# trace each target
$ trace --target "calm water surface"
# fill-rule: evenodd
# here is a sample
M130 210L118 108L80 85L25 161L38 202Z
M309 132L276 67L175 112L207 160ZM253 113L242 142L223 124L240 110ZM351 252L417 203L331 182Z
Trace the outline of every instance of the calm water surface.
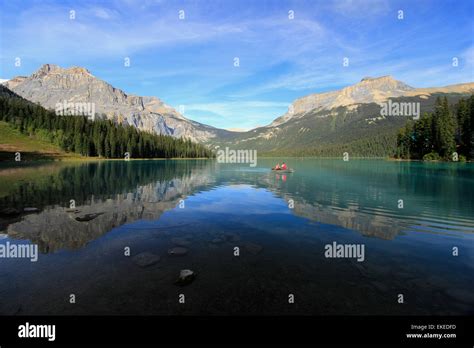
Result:
M310 315L333 314L474 314L474 164L434 164L365 160L344 162L340 160L287 159L295 173L283 175L268 170L277 160L259 160L257 167L218 164L214 161L108 161L98 163L0 167L0 243L32 243L38 245L40 253L37 263L22 259L0 259L0 314L299 314ZM350 258L325 258L325 245L333 242L365 245L365 261ZM191 269L198 275L187 287L174 284L181 269ZM147 266L140 264L135 256L147 252L159 256L159 261ZM169 255L168 250L178 246L187 248L187 255ZM178 294L185 294L186 304L178 304ZM70 293L76 295L76 304L69 304ZM295 295L295 303L288 304L288 294ZM240 256L234 256L234 247L239 247ZM39 211L24 212L24 208L35 208ZM75 209L70 209L70 200L75 200ZM458 256L453 256L453 248L458 248ZM405 303L397 303L401 293ZM129 247L131 256L123 255Z

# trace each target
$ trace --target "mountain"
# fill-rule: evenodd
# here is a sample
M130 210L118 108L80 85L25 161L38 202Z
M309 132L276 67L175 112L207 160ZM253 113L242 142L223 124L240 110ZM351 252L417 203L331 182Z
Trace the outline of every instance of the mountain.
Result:
M401 82L394 79L390 76L385 76L377 78L372 78L368 77L364 78L358 83L352 86L346 87L340 90L323 93L312 94L298 99L292 103L287 113L273 121L270 126L277 126L288 121L294 116L298 117L302 116L309 111L331 110L341 106L346 106L355 104L374 103L383 101L390 97L397 97L403 95L409 91L413 91L413 88Z
M87 69L79 67L64 68L51 64L45 64L29 77L20 76L3 83L6 87L26 99L39 104L45 108L55 110L57 103L93 103L96 113L121 124L134 126L141 130L176 137L185 137L195 141L207 141L217 136L223 137L229 132L189 120L159 99L155 97L146 97L130 95L100 79L91 74Z
M46 64L29 77L18 76L2 84L24 98L50 109L55 109L57 103L74 102L85 102L94 103L96 113L121 124L131 125L145 131L181 137L215 146L226 146L245 149L255 149L262 153L273 155L312 155L316 156L335 155L339 156L342 151L348 151L354 155L373 156L385 156L395 149L396 132L412 117L384 116L381 112L381 104L390 100L394 102L410 102L419 103L421 113L433 111L437 96L447 96L451 103L474 92L474 83L466 83L443 87L425 88L414 88L389 76L375 77L366 77L356 84L334 91L313 94L299 98L292 103L287 112L266 126L246 131L234 132L205 125L188 119L156 97L145 97L129 95L92 75L89 71L81 67L63 68L56 65Z
M381 102L420 103L420 115L433 110L437 96L447 96L451 103L474 92L474 83L468 83L436 88L414 88L388 75L376 78L367 77L355 84L336 91L313 94L295 100L290 106L287 113L277 118L267 126L257 128L246 132L234 133L225 139L213 139L213 145L255 149L266 154L332 156L340 156L346 150L355 155L368 156L386 156L395 147L396 133L412 117L386 116L381 115Z
M160 135L141 130L133 126L125 126L108 119L58 115L59 110L48 110L38 104L23 98L0 83L0 121L6 122L12 132L17 131L29 137L47 141L58 146L65 152L78 154L89 157L122 158L126 157L141 158L192 158L213 157L212 151L206 145L197 143L185 138L176 138L169 135ZM3 140L0 147L11 153L7 157L13 158L10 145L5 148ZM45 155L40 151L40 155Z

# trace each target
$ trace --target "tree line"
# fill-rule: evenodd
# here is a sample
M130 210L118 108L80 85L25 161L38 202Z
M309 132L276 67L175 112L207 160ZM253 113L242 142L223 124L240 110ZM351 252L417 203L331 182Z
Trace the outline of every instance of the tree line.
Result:
M430 113L426 113L418 120L408 122L405 127L400 130L397 136L397 148L395 157L403 159L412 159L435 160L457 161L474 160L474 94L466 100L461 98L456 105L450 106L446 97L442 98L438 97L436 103L434 112Z
M370 158L385 157L390 154L394 155L396 148L396 134L387 132L386 133L370 137L355 140L351 142L339 144L328 144L312 147L292 149L280 149L273 151L268 151L261 154L264 156L278 157L282 156L303 157L312 157L341 158L346 151L351 158Z
M64 151L78 153L84 156L97 156L107 158L124 158L126 151L133 158L196 158L213 157L212 151L203 145L195 143L188 139L179 139L164 135L158 135L143 131L131 126L117 124L110 120L102 119L91 120L84 116L60 116L51 111L18 96L3 86L0 86L0 120L7 122L24 134L48 141L58 146Z

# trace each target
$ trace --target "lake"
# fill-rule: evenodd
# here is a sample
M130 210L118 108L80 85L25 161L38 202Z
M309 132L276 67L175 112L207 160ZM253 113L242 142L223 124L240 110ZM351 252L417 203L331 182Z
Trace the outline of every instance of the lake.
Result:
M403 162L376 160L286 159L294 173L283 174L270 171L278 159L259 159L256 167L240 164L221 164L211 160L108 161L81 163L20 164L0 167L0 245L37 246L39 254L36 263L27 258L0 258L0 315L59 314L63 315L110 314L170 315L175 314L222 315L429 315L474 315L474 164ZM363 258L345 254L340 257L328 257L327 249L336 245L363 246ZM181 270L193 270L195 277L187 285L176 283Z

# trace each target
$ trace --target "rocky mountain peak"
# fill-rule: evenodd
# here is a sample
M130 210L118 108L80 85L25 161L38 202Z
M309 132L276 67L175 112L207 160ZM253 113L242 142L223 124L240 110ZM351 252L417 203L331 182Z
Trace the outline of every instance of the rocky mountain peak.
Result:
M278 126L294 118L303 117L306 113L316 111L329 110L340 107L347 107L354 105L372 103L381 103L391 98L433 93L437 91L445 92L450 91L464 92L472 89L473 85L472 83L444 87L440 88L422 89L414 88L388 75L377 77L364 77L361 81L338 90L328 92L312 94L295 100L291 105L288 112L275 120L269 126L271 127Z
M72 67L68 69L65 69L66 74L67 73L79 75L88 75L92 76L92 75L89 70L85 69L87 68L79 67Z
M42 78L46 76L56 75L60 75L67 76L65 75L87 76L92 76L89 70L85 68L76 66L68 68L63 68L57 65L53 64L43 64L34 74L33 72L32 77L37 78Z
M131 95L92 75L87 69L80 67L63 68L53 64L45 64L29 77L18 77L9 81L5 82L5 86L19 95L48 109L55 110L58 104L75 102L80 103L93 103L97 115L103 115L107 118L121 124L134 126L142 130L158 134L169 135L176 137L185 137L197 141L205 141L216 136L217 129L191 121L186 118L174 109L155 97L146 97Z
M391 91L402 90L406 91L413 90L414 88L402 82L395 79L389 75L378 77L365 77L358 83L354 85L360 88L365 88L374 90Z
M390 97L398 97L409 91L414 89L401 81L395 80L391 75L377 77L365 77L359 82L353 85L335 91L313 94L300 98L293 102L288 113L277 119L270 126L275 126L285 122L297 115L302 115L309 111L316 110L328 110L342 106L365 103L378 103L385 100Z
M34 76L36 78L40 78L47 75L52 72L54 71L63 70L58 65L52 64L44 64L31 76Z
M375 77L367 76L363 78L362 78L360 82L364 82L364 81L368 82L373 81L378 81L382 80L387 81L394 81L395 79L390 75L384 75L386 76Z

